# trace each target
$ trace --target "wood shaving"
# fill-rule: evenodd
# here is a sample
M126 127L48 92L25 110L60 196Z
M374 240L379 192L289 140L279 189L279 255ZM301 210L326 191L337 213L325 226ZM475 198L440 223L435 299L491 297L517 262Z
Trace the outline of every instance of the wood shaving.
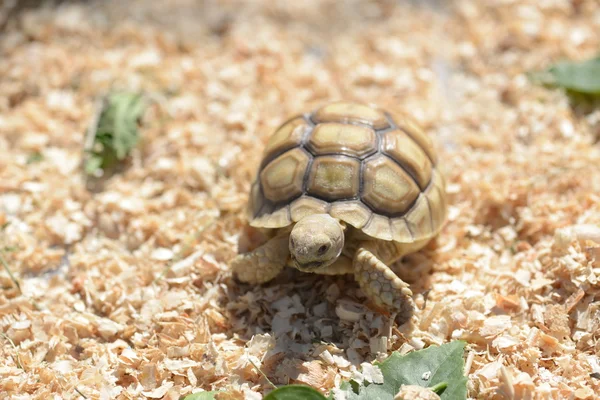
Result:
M382 378L363 364L458 339L467 341L466 370L470 398L594 399L600 391L600 184L599 114L572 103L563 91L538 86L527 80L527 72L540 70L561 59L581 60L595 56L600 44L600 8L596 0L422 2L306 0L301 2L172 0L167 2L109 0L102 2L66 2L59 7L28 7L4 24L5 9L0 6L0 182L0 250L20 286L3 269L0 273L0 398L138 398L171 399L203 390L221 390L223 398L258 399L275 384L307 383L326 393L352 377L378 383ZM369 304L352 277L315 276L289 270L264 286L241 285L233 279L227 262L237 253L260 245L265 236L245 224L247 194L269 134L290 116L336 99L373 102L385 109L407 109L434 140L448 182L449 219L442 233L424 249L393 268L410 283L418 306L413 326L397 326ZM85 133L95 114L97 101L112 88L144 92L152 101L141 126L142 141L122 172L106 180L101 191L89 191L81 171Z

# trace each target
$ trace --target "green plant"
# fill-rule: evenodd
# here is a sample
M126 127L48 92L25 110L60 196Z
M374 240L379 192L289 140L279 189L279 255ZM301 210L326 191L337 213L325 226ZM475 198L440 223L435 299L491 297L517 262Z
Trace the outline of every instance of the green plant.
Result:
M214 391L207 391L203 392L200 392L188 395L187 396L182 399L184 400L215 400L215 399L214 395L218 392Z
M86 139L86 159L84 163L84 169L87 175L96 175L98 171L113 168L127 157L139 141L138 123L146 107L146 103L141 94L123 93L112 93L104 100L96 122L91 126Z
M435 388L442 400L466 400L467 390L466 385L467 379L464 375L464 362L463 357L465 342L455 341L441 346L433 346L423 350L415 351L403 356L396 352L392 353L384 362L374 364L381 369L383 376L383 384L361 384L352 381L342 383L339 390L344 393L346 400L357 399L363 400L370 399L393 399L403 385L417 385L429 388ZM331 400L336 398L330 395Z
M374 383L350 381L342 383L338 389L332 390L327 398L313 388L303 385L288 385L277 388L265 396L263 400L335 400L342 398L349 400L392 400L404 385L415 385L427 388L439 395L442 400L465 400L467 396L467 378L464 374L464 356L465 341L455 341L439 346L432 346L426 349L412 352L403 356L396 352L392 353L386 360L373 365L380 369L383 377L383 383ZM192 398L188 396L184 400L212 399L211 397L201 398Z
M287 385L274 390L264 397L264 400L298 400L302 399L307 400L326 400L326 397L316 390L308 386L302 385Z
M549 86L557 87L561 87L569 91L580 94L595 95L600 95L600 56L583 61L576 62L566 60L558 62L543 71L535 72L529 74L529 78L534 82Z

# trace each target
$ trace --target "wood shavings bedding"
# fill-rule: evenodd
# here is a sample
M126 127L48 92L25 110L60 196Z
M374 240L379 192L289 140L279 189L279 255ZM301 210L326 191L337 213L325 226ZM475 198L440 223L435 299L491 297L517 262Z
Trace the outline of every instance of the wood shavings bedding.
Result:
M190 0L156 1L70 3L29 10L7 24L0 40L0 238L3 257L22 285L19 289L5 272L0 272L0 398L155 398L174 399L197 390L226 390L220 397L258 399L269 386L250 360L276 384L307 383L326 392L348 378L378 381L377 371L359 367L397 350L402 353L455 339L466 339L470 397L475 398L595 398L600 391L599 371L600 294L599 277L600 176L597 113L574 112L565 94L532 85L524 74L562 58L585 59L600 49L600 8L596 1L453 1L439 9L386 1L209 1L201 4ZM434 138L446 173L451 204L449 223L437 239L396 269L412 282L419 310L416 329L395 326L367 305L354 280L344 277L316 277L289 270L267 285L252 287L234 282L227 263L239 250L261 241L260 235L245 226L244 206L266 137L288 116L338 98L376 103L385 108L406 107ZM89 192L80 172L82 142L97 99L112 87L146 91L156 100L144 118L143 140L128 169L110 179L100 193Z

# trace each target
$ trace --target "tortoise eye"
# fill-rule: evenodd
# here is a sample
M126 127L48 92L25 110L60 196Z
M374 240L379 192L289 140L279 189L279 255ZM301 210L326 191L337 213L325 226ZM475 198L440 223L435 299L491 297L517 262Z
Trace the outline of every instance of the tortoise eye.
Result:
M328 246L326 245L321 245L323 246L319 247L318 251L318 255L322 255L328 250Z

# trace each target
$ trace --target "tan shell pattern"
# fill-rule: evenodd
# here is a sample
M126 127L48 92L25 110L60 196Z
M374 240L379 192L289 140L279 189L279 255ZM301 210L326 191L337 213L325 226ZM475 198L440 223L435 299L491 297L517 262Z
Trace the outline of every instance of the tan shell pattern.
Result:
M394 115L377 108L358 103L336 102L324 106L309 114L296 116L280 126L267 143L257 177L252 187L249 203L250 224L255 227L276 228L287 226L307 215L315 213L327 213L378 239L396 241L405 243L432 237L441 229L447 213L446 195L444 178L437 167L437 158L431 141L413 120L403 115Z

